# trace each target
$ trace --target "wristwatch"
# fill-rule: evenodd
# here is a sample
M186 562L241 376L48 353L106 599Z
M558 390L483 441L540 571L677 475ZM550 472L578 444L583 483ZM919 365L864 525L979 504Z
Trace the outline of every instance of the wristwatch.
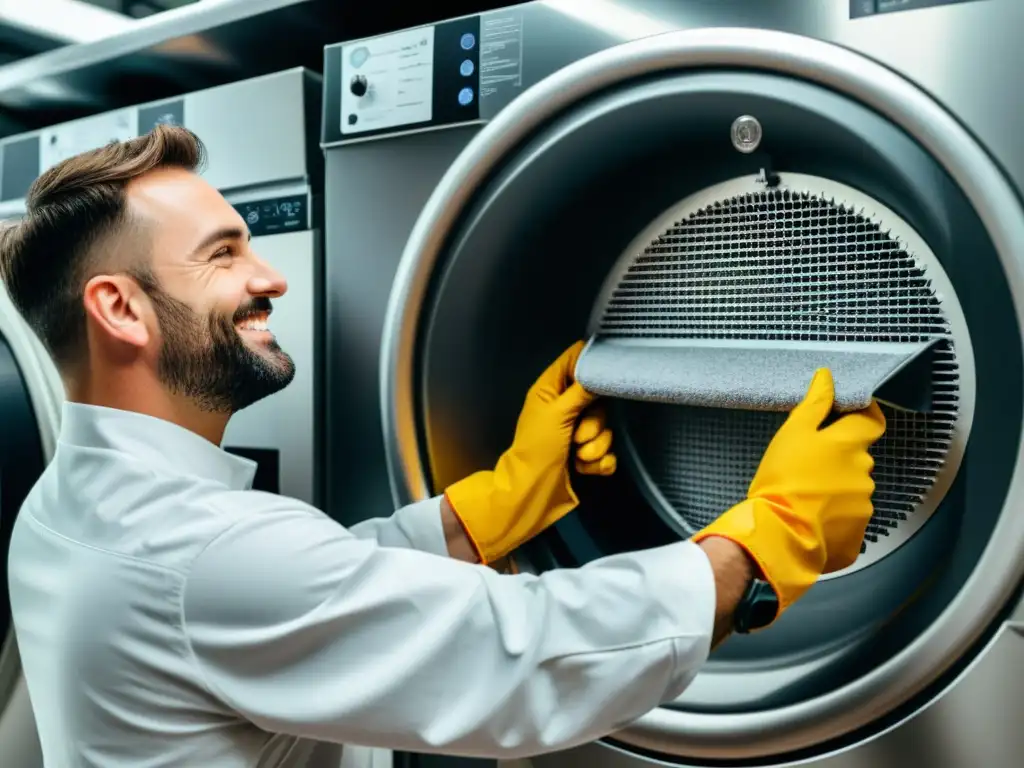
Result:
M740 634L746 634L765 627L771 623L777 616L779 604L777 594L769 582L759 578L753 578L736 608L733 615L734 631Z

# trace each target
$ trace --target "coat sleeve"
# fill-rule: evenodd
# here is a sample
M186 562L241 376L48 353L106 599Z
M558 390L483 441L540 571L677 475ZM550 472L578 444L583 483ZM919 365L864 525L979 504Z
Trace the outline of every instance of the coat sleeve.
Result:
M683 692L707 658L714 619L715 587L710 565L702 550L690 542L608 557L576 569L513 575L412 549L383 546L372 538L358 538L330 519L306 510L279 508L248 515L213 540L191 565L182 594L182 626L200 675L213 695L263 730L333 742L494 759L521 757L571 747L606 735Z
M439 555L448 556L448 551L442 527L440 510L441 496L435 496L419 502L402 507L391 516L369 519L349 528L350 533L357 538L374 540L383 546L414 549Z

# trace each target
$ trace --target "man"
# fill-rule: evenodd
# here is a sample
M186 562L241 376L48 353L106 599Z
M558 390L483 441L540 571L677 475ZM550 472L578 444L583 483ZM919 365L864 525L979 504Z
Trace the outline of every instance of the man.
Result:
M347 529L299 501L250 490L255 466L218 448L230 414L288 385L294 364L267 328L274 300L287 283L252 251L244 221L198 174L203 146L186 130L161 126L145 137L78 155L43 173L29 193L27 217L0 240L0 271L14 304L50 350L68 393L56 455L20 510L10 549L10 591L17 637L48 767L75 766L337 766L343 743L479 756L511 757L564 748L605 735L682 692L732 624L751 583L773 599L755 627L770 624L824 572L848 565L856 556L872 509L869 447L885 430L878 406L821 427L832 408L832 377L824 370L775 437L744 500L691 540L542 575L504 575L487 566L571 511L577 502L568 465L597 476L615 471L610 432L572 373L581 345L572 345L529 390L510 448L494 467L453 484L443 495Z

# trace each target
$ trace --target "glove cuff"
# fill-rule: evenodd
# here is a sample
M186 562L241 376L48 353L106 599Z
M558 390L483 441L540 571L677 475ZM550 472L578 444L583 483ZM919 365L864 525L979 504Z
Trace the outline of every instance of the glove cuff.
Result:
M453 484L444 490L444 498L476 553L481 565L489 565L492 560L488 547L483 544L474 531L473 519L489 518L492 501L493 485L492 472L478 472ZM502 555L497 555L496 559Z
M537 472L511 454L505 454L499 462L495 470L478 472L449 486L444 495L483 564L489 564L503 557L556 522L578 505L578 498L571 484L568 470Z
M786 521L794 517L790 511L762 498L750 498L732 507L712 523L693 536L692 540L697 543L711 536L727 538L742 548L761 570L764 579L772 586L779 600L779 608L776 619L814 584L825 565L825 552L820 531L812 530L798 531Z

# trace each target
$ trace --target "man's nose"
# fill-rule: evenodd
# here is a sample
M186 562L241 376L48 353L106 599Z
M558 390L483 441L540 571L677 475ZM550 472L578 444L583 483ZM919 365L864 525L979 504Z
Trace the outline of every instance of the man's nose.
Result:
M251 295L260 295L272 298L282 296L287 290L287 282L283 275L261 259L256 258L256 268L250 278L248 288Z

